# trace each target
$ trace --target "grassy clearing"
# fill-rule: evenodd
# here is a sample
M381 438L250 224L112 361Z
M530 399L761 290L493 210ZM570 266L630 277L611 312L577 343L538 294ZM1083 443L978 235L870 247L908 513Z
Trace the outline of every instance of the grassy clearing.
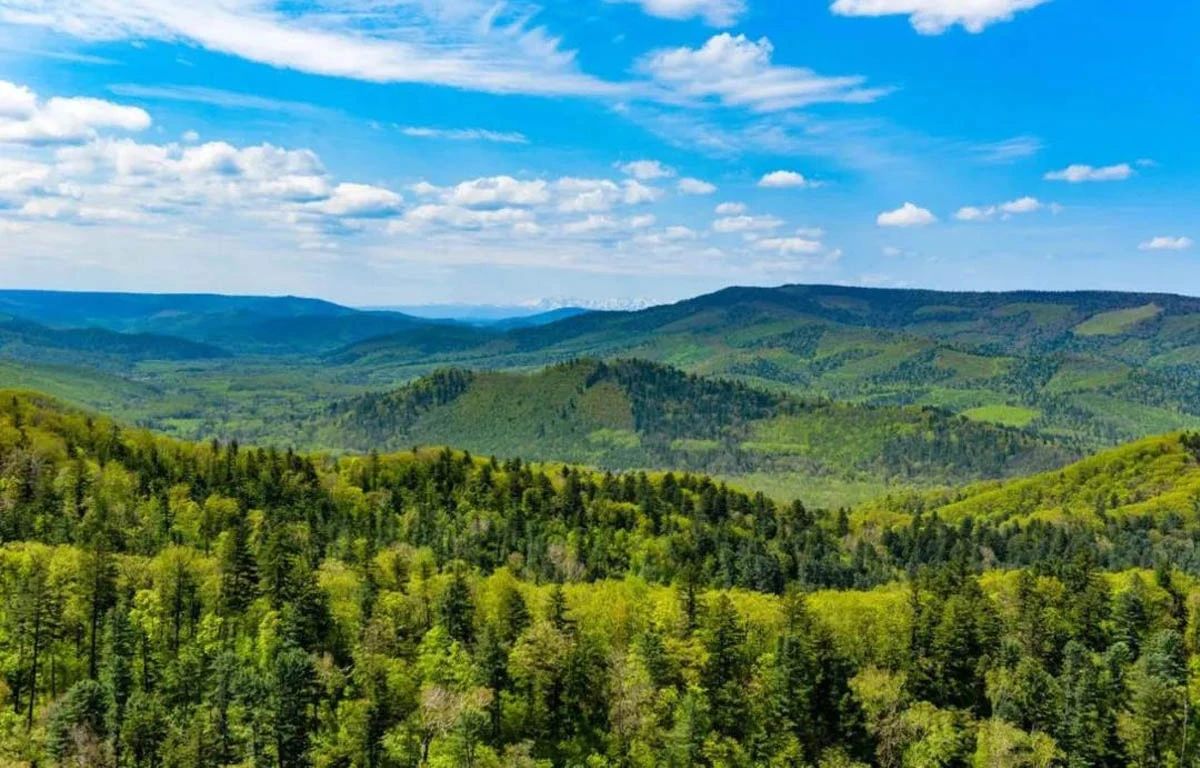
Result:
M1100 313L1074 327L1074 333L1078 336L1106 336L1117 335L1141 323L1156 317L1163 311L1157 304L1149 304L1143 306Z
M973 420L1020 428L1024 428L1033 422L1041 413L1037 410L1020 406L1002 405L986 405L964 411L961 415Z

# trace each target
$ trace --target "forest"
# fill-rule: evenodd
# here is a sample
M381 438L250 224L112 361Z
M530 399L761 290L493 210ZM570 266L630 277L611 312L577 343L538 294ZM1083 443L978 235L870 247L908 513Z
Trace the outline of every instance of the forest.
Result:
M1125 507L1091 517L940 515L936 499L893 501L891 526L880 510L810 509L801 502L781 503L690 473L612 473L433 449L339 457L162 437L29 393L0 394L0 763L17 766L624 766L1176 766L1195 764L1200 743L1194 709L1200 642L1196 507L1139 516ZM1199 438L1186 434L1163 438L1157 454L1195 464Z

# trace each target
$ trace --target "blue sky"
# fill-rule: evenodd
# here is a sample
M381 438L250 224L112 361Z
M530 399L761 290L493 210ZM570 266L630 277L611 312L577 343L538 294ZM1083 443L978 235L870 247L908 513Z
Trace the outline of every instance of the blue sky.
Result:
M945 288L1113 288L1200 293L1200 173L1198 61L1194 51L1200 4L1175 0L1134 4L1105 0L584 0L535 3L522 0L214 0L0 0L0 258L12 287L312 294L354 304L665 301L735 284L818 282Z

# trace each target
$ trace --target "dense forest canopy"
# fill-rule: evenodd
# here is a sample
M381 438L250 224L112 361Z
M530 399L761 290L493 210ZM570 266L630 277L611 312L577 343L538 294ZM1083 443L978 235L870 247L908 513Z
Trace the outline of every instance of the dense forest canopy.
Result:
M863 513L776 502L690 473L616 474L434 450L333 458L213 442L185 444L63 406L38 394L0 393L0 761L12 765L175 766L1051 766L1192 765L1200 739L1192 709L1200 603L1193 552L1200 530L1195 508L1100 516L940 516L933 502L881 530ZM1194 475L1196 437L1162 438L1160 452Z

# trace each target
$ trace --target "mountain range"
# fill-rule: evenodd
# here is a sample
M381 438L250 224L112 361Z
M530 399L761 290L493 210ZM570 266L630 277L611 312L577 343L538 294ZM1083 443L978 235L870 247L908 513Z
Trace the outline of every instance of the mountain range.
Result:
M341 451L447 442L486 453L583 462L614 469L681 466L732 477L783 496L807 488L831 503L860 501L896 486L923 488L1040 470L1120 442L1200 425L1200 299L1178 295L1101 292L946 293L933 291L794 285L775 288L733 288L673 304L632 311L569 312L540 324L435 320L302 298L0 291L0 356L0 385L30 386L168 433L192 439L218 437ZM732 427L684 428L679 418L646 418L647 413L702 413L711 418L727 409ZM952 438L973 446L987 460L946 463ZM456 380L456 396L426 401L423 392ZM909 432L933 435L926 455L904 442ZM644 380L674 382L670 391L643 388ZM853 435L852 449L836 450L839 435ZM716 400L704 400L709 387L727 387Z

